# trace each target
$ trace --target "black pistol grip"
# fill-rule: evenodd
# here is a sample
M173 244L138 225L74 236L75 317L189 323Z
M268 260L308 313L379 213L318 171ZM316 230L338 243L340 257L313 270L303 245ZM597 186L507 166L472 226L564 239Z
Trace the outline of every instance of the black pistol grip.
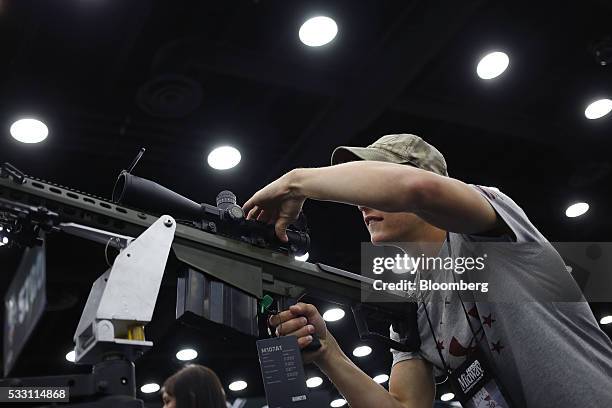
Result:
M321 347L321 343L317 335L313 333L312 338L313 338L310 344L303 349L304 352L313 352L319 350Z

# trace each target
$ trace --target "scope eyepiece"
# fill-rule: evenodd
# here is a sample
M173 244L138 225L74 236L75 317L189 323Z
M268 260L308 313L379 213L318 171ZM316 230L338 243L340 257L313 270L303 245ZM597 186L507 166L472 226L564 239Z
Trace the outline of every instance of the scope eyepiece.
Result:
M287 238L288 236L291 252L296 256L301 256L305 255L308 251L310 247L310 237L308 233L303 231L287 230Z

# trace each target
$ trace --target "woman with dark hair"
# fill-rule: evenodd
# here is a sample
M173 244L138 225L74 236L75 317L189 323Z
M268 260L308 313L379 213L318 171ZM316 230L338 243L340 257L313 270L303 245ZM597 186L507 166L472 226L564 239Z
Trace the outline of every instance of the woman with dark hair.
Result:
M163 408L226 408L226 397L221 382L215 373L209 368L199 365L188 365L167 379L164 383L162 390Z

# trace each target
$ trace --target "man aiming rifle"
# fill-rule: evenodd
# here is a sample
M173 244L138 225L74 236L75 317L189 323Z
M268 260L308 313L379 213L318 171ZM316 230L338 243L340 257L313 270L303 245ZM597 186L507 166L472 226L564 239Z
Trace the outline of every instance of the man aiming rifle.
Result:
M357 367L341 350L318 311L313 305L300 303L272 317L270 321L280 335L295 335L301 348L310 344L315 333L323 344L318 351L304 353L305 361L315 363L331 380L353 408L400 408L431 407L435 396L434 374L452 374L477 351L484 356L481 361L491 366L494 377L513 406L540 408L565 406L578 407L599 407L612 405L612 343L598 326L586 302L523 302L510 304L477 302L467 293L433 292L418 307L417 317L421 346L417 352L393 351L393 361L388 392ZM510 258L501 256L488 258L487 265L504 284L517 293L529 293L534 281L549 284L544 290L580 293L561 257L533 225L519 206L497 189L466 184L448 176L445 159L439 151L418 137L410 134L386 135L367 147L339 147L333 153L331 167L294 169L254 194L243 206L248 218L274 224L277 237L286 241L285 230L297 217L306 199L331 201L358 206L374 245L394 242L438 244L439 253L462 257L462 243L477 241L539 243L539 249ZM399 340L398 334L391 330L392 338Z

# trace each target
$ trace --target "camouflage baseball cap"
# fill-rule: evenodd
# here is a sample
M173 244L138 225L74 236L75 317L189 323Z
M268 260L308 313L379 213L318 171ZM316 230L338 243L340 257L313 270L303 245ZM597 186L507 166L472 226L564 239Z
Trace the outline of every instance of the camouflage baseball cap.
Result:
M416 135L410 134L393 134L391 135L385 135L367 147L354 147L342 146L338 147L333 151L331 161L332 165L350 161L361 160L366 160L381 161L402 164L406 164L436 173L444 176L448 176L446 162L443 155L434 147Z

